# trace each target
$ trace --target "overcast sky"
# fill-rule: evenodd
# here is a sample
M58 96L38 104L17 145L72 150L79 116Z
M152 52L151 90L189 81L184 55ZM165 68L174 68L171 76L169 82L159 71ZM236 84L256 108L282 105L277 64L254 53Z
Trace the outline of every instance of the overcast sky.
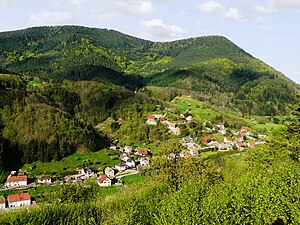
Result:
M56 25L73 24L93 27L113 29L135 36L156 41L165 41L207 35L224 35L255 57L261 59L293 80L300 84L300 64L299 60L300 48L300 0L217 0L211 1L199 0L85 0L0 0L0 31L14 30L28 27L44 25Z

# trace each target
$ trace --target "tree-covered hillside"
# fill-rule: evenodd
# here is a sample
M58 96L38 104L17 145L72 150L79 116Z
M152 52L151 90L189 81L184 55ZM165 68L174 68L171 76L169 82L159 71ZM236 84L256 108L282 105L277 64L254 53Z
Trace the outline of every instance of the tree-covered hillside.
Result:
M25 76L21 76L0 74L0 170L7 170L16 168L20 168L23 163L29 163L37 161L44 161L59 160L77 151L94 151L99 150L106 145L106 140L103 135L97 132L94 126L111 116L118 118L121 116L128 116L129 113L133 114L137 110L141 110L149 104L155 106L156 102L143 95L137 94L123 87L105 83L101 83L94 81L56 81Z
M93 80L125 86L132 89L139 88L146 85L168 87L172 87L183 90L199 92L204 100L210 101L217 105L226 102L226 107L247 114L271 115L285 112L287 105L294 102L294 93L298 86L274 69L253 57L224 37L218 36L209 36L162 43L143 40L110 30L75 26L56 26L54 27L38 27L17 31L0 33L0 71L26 75L47 77L58 79L85 80Z

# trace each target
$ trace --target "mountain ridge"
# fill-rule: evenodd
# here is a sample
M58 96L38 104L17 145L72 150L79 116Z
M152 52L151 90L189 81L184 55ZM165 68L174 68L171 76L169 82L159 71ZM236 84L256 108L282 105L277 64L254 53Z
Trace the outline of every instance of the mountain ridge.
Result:
M0 70L18 74L46 77L51 79L88 80L96 80L115 84L133 89L150 86L169 87L197 92L215 104L219 104L221 100L217 96L222 96L228 99L228 107L249 114L264 114L264 106L270 104L272 114L285 112L287 105L294 102L294 96L299 86L281 73L245 51L225 37L216 35L190 38L168 42L154 42L138 38L113 30L75 26L56 26L50 27L44 26L28 28L23 30L0 33ZM247 110L240 105L253 106L253 110Z

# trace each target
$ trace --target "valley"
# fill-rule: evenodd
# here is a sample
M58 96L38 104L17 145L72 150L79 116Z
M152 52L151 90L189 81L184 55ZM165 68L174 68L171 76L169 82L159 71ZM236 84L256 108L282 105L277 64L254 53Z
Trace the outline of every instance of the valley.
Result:
M137 38L111 30L73 26L55 26L51 27L36 27L16 31L0 33L0 159L1 183L5 186L0 192L2 206L14 209L1 211L0 224L217 224L277 224L296 223L300 220L298 207L299 195L299 85L260 60L255 58L223 36L208 36L168 42L153 42Z

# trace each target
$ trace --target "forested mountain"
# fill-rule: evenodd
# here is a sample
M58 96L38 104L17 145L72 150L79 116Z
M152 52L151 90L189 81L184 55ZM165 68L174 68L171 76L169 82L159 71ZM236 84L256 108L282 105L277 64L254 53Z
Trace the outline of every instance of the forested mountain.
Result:
M172 87L178 89L197 92L201 98L217 105L221 103L225 104L227 108L247 114L273 115L279 113L284 113L288 104L293 103L296 85L279 72L253 57L224 37L218 36L209 36L162 43L143 40L110 30L75 26L58 26L54 27L38 27L17 31L0 33L0 70L19 74L60 79L83 80L93 80L125 86L132 89L150 86Z

